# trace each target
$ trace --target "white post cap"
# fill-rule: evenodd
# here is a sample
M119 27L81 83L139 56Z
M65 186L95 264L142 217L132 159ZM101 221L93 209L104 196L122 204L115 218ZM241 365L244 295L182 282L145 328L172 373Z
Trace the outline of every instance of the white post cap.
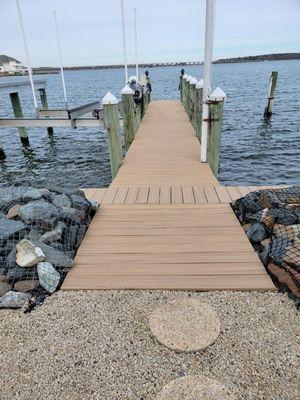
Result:
M219 87L217 87L211 92L210 96L210 100L217 101L221 101L226 99L226 95L224 91Z
M197 80L194 76L190 81L190 83L189 81L190 85L194 84L195 85L199 82Z
M187 79L188 77L189 76L185 73L184 72L183 79Z
M134 76L130 76L129 78L129 82L133 81L133 80L137 82L138 81L137 77L133 75Z
M130 87L129 85L125 85L121 91L121 94L132 94L133 96L134 92Z
M190 82L190 81L193 77L190 75L188 75L187 81Z
M199 89L203 88L204 84L204 80L201 78L196 85L196 88Z
M102 103L103 105L116 104L118 104L118 101L116 97L109 91L108 91L104 97L103 96Z

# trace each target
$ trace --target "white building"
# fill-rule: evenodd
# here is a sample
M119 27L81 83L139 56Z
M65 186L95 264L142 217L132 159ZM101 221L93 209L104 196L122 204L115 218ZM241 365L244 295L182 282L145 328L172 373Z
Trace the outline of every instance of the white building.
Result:
M0 64L0 72L3 74L8 74L10 75L19 74L23 75L28 73L28 69L22 63L14 61L10 61L7 63Z

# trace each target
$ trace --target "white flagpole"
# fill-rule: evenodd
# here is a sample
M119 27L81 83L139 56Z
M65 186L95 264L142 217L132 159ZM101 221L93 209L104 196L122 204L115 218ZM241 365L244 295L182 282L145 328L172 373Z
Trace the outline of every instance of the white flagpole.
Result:
M204 75L203 98L202 125L201 148L201 162L207 162L207 153L209 114L208 102L211 89L211 75L212 63L213 51L214 31L215 9L215 0L206 0L206 14L205 37L204 66Z
M56 36L58 53L59 57L60 66L62 83L63 87L64 96L65 106L67 110L68 108L68 104L66 88L64 75L63 64L62 55L61 51L59 34L57 18L55 9L53 12L53 13L55 25Z
M38 109L37 99L36 98L34 84L32 75L32 71L29 54L26 38L21 11L19 0L16 0L16 3L19 20L23 41L26 57L27 66L28 70L32 93L35 109Z
M122 28L123 48L124 59L125 77L125 84L129 83L128 82L128 75L127 58L126 39L125 21L124 12L124 4L123 0L120 0L121 6L121 10Z
M135 55L136 73L137 81L139 81L139 75L138 58L138 43L137 26L137 21L136 8L134 8L134 24L135 42Z

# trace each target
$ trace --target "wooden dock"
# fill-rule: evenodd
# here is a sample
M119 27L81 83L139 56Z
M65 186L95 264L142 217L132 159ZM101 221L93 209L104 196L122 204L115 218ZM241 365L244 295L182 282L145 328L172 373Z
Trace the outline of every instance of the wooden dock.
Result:
M176 101L157 101L151 103L136 136L116 177L108 189L87 189L85 193L88 197L101 203L101 207L94 218L76 256L76 265L68 274L62 286L62 290L91 289L184 289L207 290L275 290L273 283L252 247L230 206L230 202L257 188L253 187L222 187L212 173L208 164L204 164L199 161L200 147L199 142L181 104Z

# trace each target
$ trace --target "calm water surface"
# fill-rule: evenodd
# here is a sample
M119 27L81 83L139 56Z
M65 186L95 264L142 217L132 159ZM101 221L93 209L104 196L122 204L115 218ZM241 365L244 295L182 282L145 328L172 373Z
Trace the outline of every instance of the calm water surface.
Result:
M224 111L221 151L220 182L229 185L285 184L300 183L300 61L266 62L213 65L213 87L221 86L227 95ZM94 128L55 128L54 136L50 138L44 128L29 128L30 147L21 147L17 129L0 128L0 142L8 158L0 164L0 187L14 183L29 183L40 186L65 185L84 187L107 186L111 180L108 150L104 131ZM124 70L118 69L111 70L75 71L66 72L66 83L71 107L80 105L102 98L108 90L119 97L123 82ZM158 67L149 69L153 88L152 100L178 98L178 80L180 67ZM272 70L278 70L279 74L275 101L271 123L266 125L262 117L266 102L269 76ZM47 93L50 108L63 108L63 97L59 74L39 77L47 80ZM26 85L20 93L24 116L35 116L30 89ZM0 93L0 117L13 117L8 95ZM186 67L186 72L199 78L202 74L202 66ZM0 78L3 81L17 78Z

